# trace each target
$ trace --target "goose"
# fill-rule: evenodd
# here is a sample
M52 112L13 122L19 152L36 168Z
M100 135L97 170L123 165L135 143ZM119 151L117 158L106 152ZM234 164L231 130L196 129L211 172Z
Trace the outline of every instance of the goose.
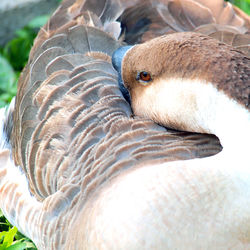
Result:
M29 60L20 77L17 94L7 110L1 110L0 141L0 207L7 219L35 243L38 249L228 249L250 249L249 238L249 184L246 153L242 152L243 164L238 169L233 165L227 169L218 165L215 157L222 157L224 150L215 136L203 132L216 133L216 131L194 130L187 127L177 127L146 114L137 113L133 97L122 84L126 82L121 67L127 59L136 64L143 61L128 57L129 53L142 47L124 48L125 45L147 46L168 33L172 37L192 36L205 37L211 44L216 43L214 39L247 57L250 21L249 17L231 4L222 1L184 0L108 0L104 1L86 0L64 0L45 26L40 30L29 56ZM241 118L246 108L233 120L232 128L237 121L244 122L237 125L240 140L245 133L246 119ZM226 103L225 109L238 106L233 100L233 105ZM206 165L203 160L217 163ZM158 63L162 55L151 63ZM191 31L196 33L180 33L184 31ZM144 72L152 72L143 67ZM166 116L165 108L161 116ZM239 152L243 149L238 144Z
M220 228L224 225L227 230L234 234L237 227L246 244L240 245L236 239L224 246L224 249L234 248L249 249L249 241L248 228L250 201L250 158L249 153L250 143L250 58L243 53L213 38L194 32L181 33L161 36L139 45L122 47L113 54L113 63L120 75L121 85L128 90L132 108L134 115L150 119L164 126L180 130L201 133L215 134L219 139L223 149L217 155L206 158L169 163L163 163L158 165L160 173L162 168L178 167L187 179L191 179L197 174L206 176L206 185L215 184L218 188L214 204L205 204L197 202L195 210L204 206L209 206L209 210L221 210L214 227L221 223ZM182 240L188 242L194 232L185 232ZM191 186L204 189L203 183L195 183L195 179ZM213 238L214 244L207 249L219 247L219 243ZM198 244L200 238L196 232L195 236ZM209 229L206 233L209 237ZM204 229L200 229L203 234ZM181 191L186 194L185 190ZM219 222L223 217L223 221Z
M236 50L226 44L207 36L192 32L184 32L161 36L139 45L122 47L113 54L113 64L120 74L121 83L129 92L129 98L134 114L143 117L147 117L162 125L179 130L200 133L217 134L224 149L232 148L235 153L235 144L241 145L240 150L246 156L249 149L250 117L250 58L246 54Z

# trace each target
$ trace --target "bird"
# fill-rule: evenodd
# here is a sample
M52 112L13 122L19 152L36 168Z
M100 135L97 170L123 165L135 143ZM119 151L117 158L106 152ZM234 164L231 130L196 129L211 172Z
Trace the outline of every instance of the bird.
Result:
M120 75L120 84L129 91L129 99L134 115L150 119L161 125L182 131L201 133L214 134L218 137L222 146L222 151L216 155L205 158L178 162L160 164L159 168L177 167L183 170L187 177L189 171L196 174L211 171L210 174L206 174L207 181L212 182L217 179L224 183L217 195L224 200L220 213L224 217L226 230L233 231L237 226L242 238L249 218L250 170L249 144L250 140L250 57L228 45L208 36L192 32L183 32L178 34L164 35L138 45L121 47L113 55L113 63ZM223 249L228 249L232 247L236 249L249 249L249 243L246 239L246 245L238 243L236 239L232 239L228 245L224 244ZM214 236L212 240L214 245L206 245L206 249L219 248L220 244ZM194 232L181 237L188 242ZM196 232L196 244L201 240ZM215 204L208 209L217 209ZM232 218L232 211L238 215ZM229 212L224 206L230 206ZM245 232L245 240L249 233ZM179 244L176 249L182 248ZM205 233L209 236L209 230ZM194 248L198 250L197 244ZM200 182L198 185L203 188ZM199 207L200 203L195 204Z
M249 220L249 181L248 168L226 168L213 163L220 162L225 151L217 137L206 133L211 131L189 129L181 123L180 127L158 120L159 114L154 117L137 113L133 96L123 75L123 65L126 58L138 66L155 51L155 42L167 39L205 40L212 43L222 44L243 57L248 57L250 17L236 7L225 1L181 0L103 0L64 0L37 36L29 56L29 60L19 79L17 95L8 108L0 110L0 207L7 219L35 243L38 249L244 249L250 249ZM135 75L131 84L137 79L143 87L147 88L147 81L153 83L154 77L148 65ZM247 132L233 125L246 126L236 119L242 119L241 114L234 114L233 124L226 124L242 136ZM134 54L129 58L129 54L151 44L153 48L143 54L142 60ZM148 60L155 66L165 59L162 52L155 60ZM145 110L152 101L141 104ZM245 150L237 143L238 151ZM203 165L202 160L213 164Z
M139 45L121 47L114 53L113 58L114 67L118 69L122 83L129 92L129 98L134 114L143 117L147 117L164 126L179 130L199 133L220 134L219 138L221 142L229 138L229 142L234 141L240 136L238 130L233 141L232 138L234 128L238 127L244 134L248 131L250 115L250 83L249 79L250 69L250 58L246 54L236 50L230 46L215 39L198 33L190 32L183 32L181 33L161 36ZM230 107L234 115L225 111L225 107ZM240 139L243 143L244 136ZM225 130L226 125L229 129ZM240 120L242 124L238 124Z

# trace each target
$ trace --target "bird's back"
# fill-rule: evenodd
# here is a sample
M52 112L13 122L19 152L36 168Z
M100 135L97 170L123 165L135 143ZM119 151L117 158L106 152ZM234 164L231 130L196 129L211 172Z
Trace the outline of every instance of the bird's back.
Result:
M104 186L108 186L112 179L141 164L165 162L210 156L220 151L222 147L214 136L173 131L162 127L149 120L133 117L130 107L120 92L117 81L117 74L111 64L111 56L114 50L125 43L131 44L138 43L163 34L191 30L201 30L224 41L225 37L220 34L226 32L230 44L245 51L248 46L249 18L239 10L221 1L213 1L209 4L204 1L118 1L111 0L100 1L65 0L59 7L39 33L30 54L29 61L20 78L13 116L13 128L10 137L13 158L16 165L22 168L32 194L38 200L35 212L37 219L26 224L22 219L24 209L32 209L29 204L21 205L20 192L12 201L12 206L5 206L4 212L10 220L33 239L40 249L62 249L70 240L67 236L68 230L77 220L76 215L81 213L86 202ZM8 183L9 191L1 194L2 204L6 204L10 196L15 190L17 180L9 180L1 183ZM15 207L23 207L17 212L12 212ZM31 232L25 228L34 228ZM1 179L5 178L3 173Z

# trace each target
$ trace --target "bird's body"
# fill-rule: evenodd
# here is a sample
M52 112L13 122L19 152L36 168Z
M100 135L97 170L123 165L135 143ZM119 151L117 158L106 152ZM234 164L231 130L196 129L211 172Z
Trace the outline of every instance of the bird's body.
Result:
M182 243L189 246L193 249L203 248L202 238L207 236L205 249L228 249L232 247L236 249L249 249L248 236L244 244L239 238L235 241L233 234L237 231L242 239L246 236L243 232L246 228L250 217L248 212L250 192L250 159L249 155L250 141L250 83L249 79L250 73L250 59L244 54L225 44L204 35L188 32L163 36L135 46L117 50L113 56L113 62L115 67L121 75L122 84L128 89L132 108L135 115L151 119L164 126L180 130L201 133L215 134L219 139L223 148L219 154L206 158L177 162L165 163L151 167L163 174L165 168L176 168L176 172L181 175L185 175L185 179L191 181L191 183L186 182L185 188L179 183L174 184L181 195L182 203L182 210L195 215L194 217L182 214L177 220L179 224L187 216L190 220L199 221L199 213L194 212L204 206L208 206L202 216L209 216L205 220L207 224L200 228L199 223L193 227L190 231L183 226L184 230L180 233L172 229L181 239L180 243L174 236L174 243L169 248L183 249ZM213 201L204 200L207 191L215 196ZM167 181L165 193L167 197L171 184ZM194 199L195 208L190 208L189 199ZM195 190L193 194L185 191L191 187ZM204 183L200 180L200 176L206 179ZM223 242L223 237L228 238L227 242ZM216 188L207 187L214 184ZM172 171L165 180L171 177ZM224 232L221 239L219 235ZM197 201L197 196L202 199ZM238 214L233 217L232 213Z
M192 133L170 130L158 125L150 119L173 128L188 131L215 133L212 129L214 125L220 128L220 118L224 124L230 123L227 130L221 127L225 136L222 141L223 146L230 145L230 130L234 130L238 149L242 148L242 137L249 144L247 129L249 123L248 96L234 90L249 77L247 71L229 73L236 79L228 89L224 84L228 76L219 67L223 65L230 69L229 57L235 58L235 69L246 67L248 49L250 18L231 4L222 1L160 0L123 1L65 0L37 36L27 65L20 78L15 102L4 119L2 145L0 156L0 207L11 223L33 240L39 249L227 249L250 249L249 220L249 177L247 165L235 168L238 161L231 150L232 158L226 159L228 166L219 164L225 157L218 141L214 135ZM204 54L195 46L196 60L186 61L173 53L171 60L176 65L170 70L175 81L174 86L166 84L166 75L155 84L157 93L148 92L137 104L134 95L130 92L133 112L145 118L133 116L130 105L123 97L118 84L119 76L111 64L111 54L125 43L129 45L140 44L128 49L128 54L134 50L126 71L145 63L144 56L150 56L147 63L133 78L129 83L141 77L153 84L155 75L161 75L167 68L150 76L145 73L150 68L165 65L164 51L167 45L163 43L162 51L154 50L155 43L153 39L187 39L188 35L192 37L186 45L204 40L213 47L221 44L222 51L218 55L217 65L207 59L216 57L212 49ZM210 106L206 111L219 124L209 124L213 119L207 119L199 105L203 99L216 107L217 113L212 112L215 108ZM135 62L137 47L149 45L150 50ZM198 110L198 120L189 122L189 113ZM247 159L246 147L241 153L244 164ZM202 32L205 36L194 33L175 33L185 31ZM150 89L150 85L142 84L140 90ZM224 109L229 108L234 115L223 113ZM217 103L209 101L210 92L213 100L218 97ZM200 73L189 81L190 76L197 73L197 68ZM165 121L169 111L174 115ZM224 73L220 75L215 74L214 69ZM112 61L121 60L126 50L122 55ZM174 91L174 95L169 94L170 89ZM185 87L182 80L186 77ZM170 105L167 113L165 106ZM188 111L182 109L184 104ZM121 62L116 67L123 66Z

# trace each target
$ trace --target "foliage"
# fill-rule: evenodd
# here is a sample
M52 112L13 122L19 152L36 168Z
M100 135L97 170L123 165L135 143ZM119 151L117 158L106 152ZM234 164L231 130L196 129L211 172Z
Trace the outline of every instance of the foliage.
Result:
M16 83L17 77L12 67L8 61L7 59L0 55L0 106L4 106L11 101L11 98L15 95L16 91Z
M248 14L250 14L250 0L231 0L228 2L230 2L237 6L241 9Z
M36 36L38 29L48 20L48 16L40 16L31 21L27 26L21 29L16 32L16 37L12 40L6 44L4 48L0 48L0 107L2 107L9 103L13 96L15 95L17 87L17 81L19 77L21 71L24 67L28 60L29 53L33 43L33 41Z
M21 71L27 62L30 49L32 45L38 29L48 20L48 16L41 16L31 21L27 26L20 30L16 31L16 37L8 43L6 45L4 48L0 48L0 107L2 107L9 103L13 96L15 95L17 87L17 80L19 76ZM36 249L33 243L28 239L20 233L18 232L16 227L12 227L9 222L5 219L3 215L0 210L0 250L11 250ZM250 15L250 0L231 0L231 2L236 5Z
M20 233L18 232L16 227L12 227L8 221L6 220L1 211L0 212L0 250L22 250L26 249L30 250L34 250L36 249L34 244L27 238Z

